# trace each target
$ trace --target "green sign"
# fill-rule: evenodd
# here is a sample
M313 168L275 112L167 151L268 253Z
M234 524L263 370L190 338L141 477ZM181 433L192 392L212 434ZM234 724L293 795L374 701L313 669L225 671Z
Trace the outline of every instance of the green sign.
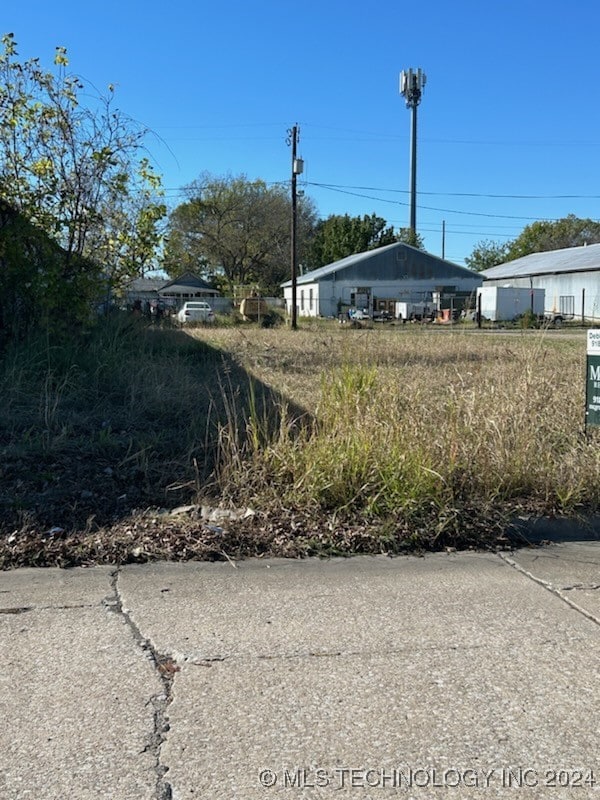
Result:
M588 330L587 349L586 372L586 428L592 426L600 426L600 329Z

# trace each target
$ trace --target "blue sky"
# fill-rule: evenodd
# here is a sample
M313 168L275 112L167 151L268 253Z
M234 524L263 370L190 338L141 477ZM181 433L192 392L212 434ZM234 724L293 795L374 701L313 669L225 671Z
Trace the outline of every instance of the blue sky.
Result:
M2 33L14 32L21 59L36 55L49 68L56 45L66 46L72 70L101 89L115 83L118 108L151 129L146 145L163 179L169 203L177 204L180 189L205 171L275 181L289 181L292 159L285 135L296 122L300 127L299 153L306 165L298 187L314 200L320 215L377 213L396 227L408 226L410 113L397 89L400 70L421 67L428 78L418 115L417 226L428 250L440 256L445 222L445 257L462 264L478 241L514 239L530 221L574 215L600 219L600 58L599 54L600 4L595 0L574 0L570 3L535 0L424 0L419 3L382 2L370 4L324 0L293 4L275 0L205 2L140 0L109 0L88 4L73 0L6 4L0 15Z

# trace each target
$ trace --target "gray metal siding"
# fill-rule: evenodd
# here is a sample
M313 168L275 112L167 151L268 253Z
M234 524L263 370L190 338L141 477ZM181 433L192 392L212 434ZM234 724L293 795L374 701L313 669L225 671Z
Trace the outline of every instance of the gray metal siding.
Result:
M536 253L484 270L481 274L485 280L494 280L518 278L533 275L543 275L558 273L587 272L600 271L600 243L586 246Z
M468 279L477 274L472 271L402 243L396 243L384 247L353 255L298 277L297 281L298 287L302 284L340 279L359 282L363 284L376 281L422 280L437 281L444 284L452 284L455 279L463 278ZM281 285L286 288L292 284L288 281Z
M582 271L573 273L555 274L542 274L538 275L486 280L484 285L510 286L532 288L545 288L545 312L550 313L559 313L561 309L561 298L572 297L575 317L580 319L582 314L582 304L584 304L583 312L586 319L590 321L600 320L600 271Z

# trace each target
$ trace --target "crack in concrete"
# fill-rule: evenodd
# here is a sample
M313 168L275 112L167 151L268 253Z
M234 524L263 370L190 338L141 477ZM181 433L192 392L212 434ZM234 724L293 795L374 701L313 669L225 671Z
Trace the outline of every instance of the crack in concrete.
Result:
M209 668L216 664L227 661L236 663L258 661L285 661L334 658L353 658L373 655L372 649L367 648L353 650L309 651L262 653L249 653L206 656L198 653L177 654L177 662L186 665ZM486 645L480 644L465 645L463 642L444 645L431 644L417 646L413 644L409 646L396 648L389 648L378 650L377 655L382 656L388 656L401 655L410 652L429 652L438 653L452 651L474 651L483 649ZM556 644L549 640L547 644Z
M173 794L171 784L164 778L170 767L161 763L161 749L170 728L167 709L172 700L172 696L174 676L180 669L175 660L169 654L161 654L155 649L150 640L146 638L123 605L118 583L120 570L118 569L110 574L110 581L113 595L104 599L103 605L110 611L122 617L131 632L136 643L145 653L154 666L162 685L162 692L151 697L146 705L152 705L154 712L154 721L153 730L143 751L154 754L156 778L155 800L172 800Z
M40 605L24 606L6 607L0 608L0 614L19 614L31 611L47 611L68 610L90 608L97 608L97 603L79 603L75 604L56 605L54 604L48 605Z
M600 589L600 583L577 583L575 584L562 586L561 589L564 591L579 590L596 590Z
M566 604L583 616L596 624L600 626L600 619L573 601L562 592L571 589L575 587L563 587L563 591L555 586L550 582L540 578L522 567L515 561L506 554L499 552L497 554L504 562L560 599Z

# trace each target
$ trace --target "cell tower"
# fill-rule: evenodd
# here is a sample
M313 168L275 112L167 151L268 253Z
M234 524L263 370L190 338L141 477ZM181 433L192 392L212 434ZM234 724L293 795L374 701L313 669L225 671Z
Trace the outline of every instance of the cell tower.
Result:
M411 69L400 72L400 93L405 97L406 106L412 110L410 151L410 225L412 244L416 244L416 175L417 143L417 108L420 103L424 87L426 83L426 76L420 68L415 70Z

